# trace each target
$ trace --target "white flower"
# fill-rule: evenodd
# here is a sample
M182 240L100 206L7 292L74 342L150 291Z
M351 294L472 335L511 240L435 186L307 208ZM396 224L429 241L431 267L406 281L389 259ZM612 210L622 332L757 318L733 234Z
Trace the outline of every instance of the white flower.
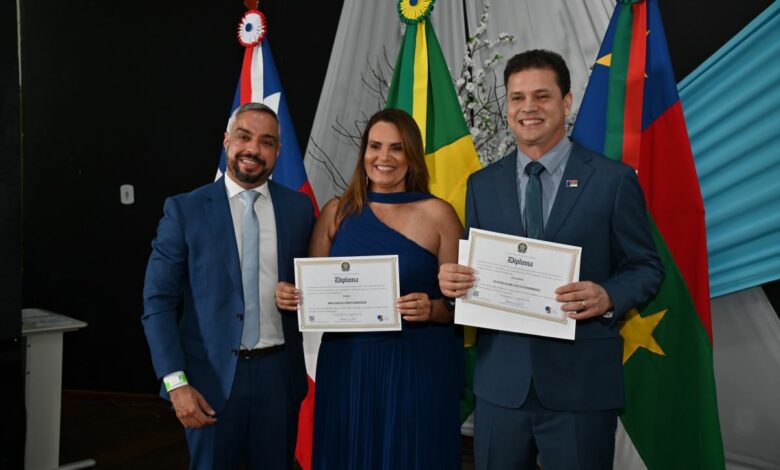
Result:
M507 125L502 116L505 99L497 90L492 75L496 72L494 68L503 58L500 54L495 54L486 60L475 56L481 49L490 49L503 42L512 42L514 36L500 32L497 38L484 38L487 28L487 23L490 17L488 13L489 6L487 2L483 5L483 13L476 28L466 42L461 76L454 80L458 94L457 98L475 144L481 163L486 164L501 158L514 143L514 137L507 130Z

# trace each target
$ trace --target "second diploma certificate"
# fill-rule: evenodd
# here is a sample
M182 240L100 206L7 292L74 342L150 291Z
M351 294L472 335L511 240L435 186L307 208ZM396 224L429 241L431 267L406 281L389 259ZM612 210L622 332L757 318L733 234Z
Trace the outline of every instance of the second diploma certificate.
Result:
M296 285L301 293L301 301L298 309L299 331L307 331L355 332L360 331L396 331L401 329L401 320L395 302L400 296L398 276L398 256L385 256L306 258L298 258L294 259Z
M475 269L477 280L475 286L461 299L456 303L455 323L494 329L569 339L574 339L576 321L569 319L555 298L555 289L564 285L578 280L581 251L579 247L496 233L471 228L469 240L461 244L460 262Z

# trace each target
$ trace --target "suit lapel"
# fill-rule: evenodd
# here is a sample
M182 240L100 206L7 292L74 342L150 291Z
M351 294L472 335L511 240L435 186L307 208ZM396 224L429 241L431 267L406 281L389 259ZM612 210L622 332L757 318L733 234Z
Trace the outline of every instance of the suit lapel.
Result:
M586 189L588 182L592 175L593 169L589 162L592 157L589 153L584 151L577 143L574 143L561 181L558 188L555 200L548 219L543 235L543 239L548 240L553 240L558 231L566 220L573 207L580 196ZM577 182L576 187L567 187L566 182L571 180Z
M509 233L525 236L525 232L520 213L517 184L517 154L516 150L511 153L495 164L499 166L496 177L495 186L498 195L498 199L503 219L508 226Z
M239 292L243 289L242 284L239 259L235 233L223 176L209 187L206 196L206 203L204 207L209 225L214 235L215 247L224 247L222 258L232 281Z
M286 206L285 201L285 195L273 181L269 179L268 184L272 202L274 209L274 215L276 224L277 252L277 270L279 279L284 279L287 273L285 269L287 265L282 261L289 259L287 251L288 243L290 239L289 228L285 222L285 217L282 216L283 208Z

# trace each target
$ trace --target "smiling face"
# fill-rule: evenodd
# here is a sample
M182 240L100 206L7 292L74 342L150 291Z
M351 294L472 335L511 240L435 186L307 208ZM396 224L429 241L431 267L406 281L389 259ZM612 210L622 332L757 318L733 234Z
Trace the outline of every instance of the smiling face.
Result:
M279 127L277 122L269 113L249 110L237 115L234 123L229 131L225 133L224 142L227 159L227 175L240 186L245 189L255 188L266 182L274 168L276 160L280 150L279 133Z
M507 96L507 122L516 137L518 146L525 154L534 159L538 159L565 137L565 119L571 110L572 96L570 92L564 97L556 81L555 71L548 68L530 68L511 74L506 84Z
M403 147L401 134L396 126L390 122L378 121L369 130L366 149L363 160L366 173L370 182L368 190L376 192L400 192L406 190L406 176L408 169L407 157Z

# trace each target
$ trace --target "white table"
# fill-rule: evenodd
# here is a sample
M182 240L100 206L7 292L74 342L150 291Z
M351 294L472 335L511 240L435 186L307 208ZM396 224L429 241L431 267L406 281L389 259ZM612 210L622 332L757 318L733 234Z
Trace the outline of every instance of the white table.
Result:
M25 398L27 417L25 464L27 470L47 470L59 467L59 449L63 346L63 332L75 331L88 325L84 322L41 309L22 309L22 334L26 339L26 365Z

